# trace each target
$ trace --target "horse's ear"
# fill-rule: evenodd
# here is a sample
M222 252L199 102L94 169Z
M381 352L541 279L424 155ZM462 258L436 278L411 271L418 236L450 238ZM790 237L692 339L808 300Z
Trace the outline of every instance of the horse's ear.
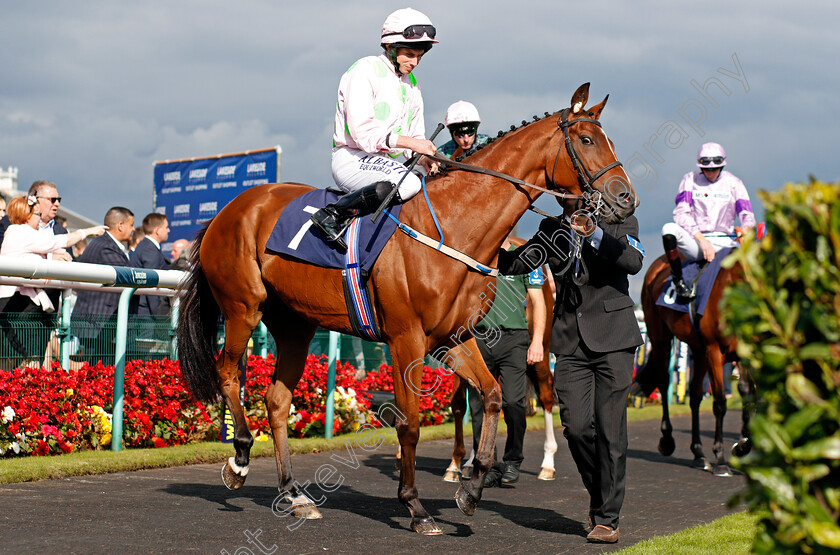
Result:
M607 95L600 103L590 108L589 110L592 115L591 118L598 120L605 106L610 95Z
M581 112L588 99L589 89L590 83L587 82L580 86L573 95L571 101L571 110L573 114L577 114Z

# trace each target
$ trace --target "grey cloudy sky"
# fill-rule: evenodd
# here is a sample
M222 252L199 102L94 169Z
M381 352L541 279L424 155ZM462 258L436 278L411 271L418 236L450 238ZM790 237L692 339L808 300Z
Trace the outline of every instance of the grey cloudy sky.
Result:
M152 210L153 161L282 146L281 180L324 186L332 183L330 171L331 125L339 76L357 57L378 53L379 30L386 15L406 3L375 1L205 1L142 1L123 3L45 1L4 3L0 42L0 166L19 166L21 188L42 177L57 182L67 207L98 220L110 206L120 203L141 216ZM836 0L807 0L797 3L742 1L675 2L599 0L585 3L548 0L517 2L427 0L413 6L425 12L437 26L439 42L415 72L424 91L427 129L442 120L446 107L459 98L474 102L483 116L482 132L494 133L533 115L566 107L573 92L582 82L591 82L591 101L611 95L601 119L622 160L630 166L642 203L637 213L649 261L662 252L658 230L670 219L676 188L701 143L711 140L726 146L730 170L744 180L760 218L762 213L756 191L813 175L830 181L838 178L840 75L838 68L840 5ZM524 237L536 230L537 217L527 215L519 225ZM539 207L552 210L552 200L540 199ZM691 81L708 91L705 99Z

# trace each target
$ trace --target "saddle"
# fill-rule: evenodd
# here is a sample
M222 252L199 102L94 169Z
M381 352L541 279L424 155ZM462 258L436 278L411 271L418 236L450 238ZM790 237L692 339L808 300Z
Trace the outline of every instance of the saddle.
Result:
M333 189L315 189L291 201L279 215L278 219L266 244L266 249L275 253L283 254L304 262L327 268L345 269L345 253L338 250L310 221L310 216L328 204L335 202L342 193ZM353 221L359 221L358 237L359 241L358 262L362 270L369 272L385 245L397 229L397 224L390 218L383 218L375 224L371 223L370 218L365 217ZM389 208L389 212L398 217L401 205Z
M696 296L688 302L680 302L677 298L676 292L672 282L672 276L668 277L661 293L657 300L656 305L673 310L690 314L693 325L699 325L699 319L705 311L708 300L721 267L721 262L731 252L732 248L724 248L717 252L712 262L708 263L704 260L700 261L684 261L682 265L684 279L689 284L696 284Z

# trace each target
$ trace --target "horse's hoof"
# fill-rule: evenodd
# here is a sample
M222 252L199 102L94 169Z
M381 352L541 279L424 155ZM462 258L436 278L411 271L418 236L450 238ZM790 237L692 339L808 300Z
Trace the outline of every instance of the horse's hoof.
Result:
M222 480L227 489L232 490L237 490L241 488L245 481L247 476L247 466L243 475L238 473L230 466L230 461L226 462L221 471Z
M731 477L732 473L728 465L722 464L724 465L715 465L713 470L713 474L718 477Z
M471 478L473 470L473 466L464 466L461 471L461 475L463 479L468 480Z
M662 456L671 456L675 450L675 442L673 437L668 437L662 436L658 444L658 450Z
M537 478L539 480L550 481L555 480L555 469L551 469L543 467L540 472Z
M442 531L431 516L420 519L412 518L411 527L416 533L429 536L441 535Z
M693 468L705 471L712 471L712 465L704 458L698 458L693 461L691 465Z
M743 457L749 454L751 450L751 440L747 439L738 442L733 445L731 452L733 456L738 457Z
M309 503L307 504L301 504L293 505L292 509L295 517L299 519L314 520L323 518L320 512L314 504Z
M466 484L462 482L458 489L455 497L458 508L467 516L473 516L476 510L478 499L467 489Z
M453 483L460 483L460 473L456 470L447 470L443 478L443 481Z

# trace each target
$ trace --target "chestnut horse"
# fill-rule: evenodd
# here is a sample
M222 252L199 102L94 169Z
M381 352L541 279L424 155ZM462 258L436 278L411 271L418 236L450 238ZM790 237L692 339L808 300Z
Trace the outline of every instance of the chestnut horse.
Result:
M554 393L554 384L549 362L551 328L554 300L550 280L552 275L548 274L542 288L542 292L546 308L546 322L542 339L543 351L543 360L539 363L526 365L526 375L534 387L540 405L544 411L545 424L544 455L538 480L555 480L554 456L557 450L553 421ZM455 435L452 459L445 473L443 480L449 482L461 482L461 464L466 452L463 433L463 418L467 409L466 402L466 385L456 374L451 404L455 425ZM464 477L470 478L474 452L464 467ZM530 304L526 311L530 334L533 336L533 320ZM523 245L526 240L516 237L510 237L510 242L517 246Z
M279 214L290 201L314 188L294 182L253 187L236 197L197 236L177 334L182 373L192 394L200 400L215 400L220 393L234 418L235 452L222 469L223 480L230 489L240 488L247 476L252 438L239 397L239 362L254 328L263 320L277 344L276 367L265 400L273 436L281 497L298 518L322 518L315 504L293 478L286 428L294 389L302 374L309 344L318 326L353 335L344 299L341 270L318 267L264 249ZM482 361L467 325L489 298L491 278L399 232L386 244L370 274L372 303L383 339L391 350L396 407L404 415L395 422L402 456L397 497L411 513L411 529L427 535L441 534L441 530L421 504L415 482L415 456L419 434L418 395L424 356L435 349L448 349L444 362L483 393L486 419L472 479L460 485L455 500L462 512L472 516L482 493L483 479L491 465L501 400L501 390ZM572 194L600 192L606 205L606 221L621 221L634 211L638 199L598 119L607 99L587 110L588 87L585 83L572 96L572 107L510 131L469 157L471 163L506 174L508 179L486 174L457 171L428 180L427 189L447 244L487 266L497 263L499 248L518 220L542 192L562 189ZM401 220L416 230L435 236L435 221L420 194L402 206ZM217 358L216 333L220 314L224 317L225 343Z
M694 329L689 314L660 306L656 303L670 275L669 265L664 255L655 260L646 273L641 293L642 303L651 351L647 361L635 378L631 394L648 396L658 386L662 400L661 438L657 449L662 455L669 456L675 451L675 446L669 414L667 393L670 379L669 364L673 337L686 343L692 351L693 365L690 382L691 434L691 450L694 456L693 466L708 471L712 470L716 476L730 476L731 472L725 461L723 442L723 421L727 408L723 380L723 362L737 362L735 338L724 333L721 328L721 301L725 287L742 277L741 266L721 267L709 296L704 314L700 318L698 331ZM709 463L703 452L699 426L699 409L704 393L703 388L705 375L708 375L712 391L715 422L714 444L715 466ZM754 393L754 386L745 367L741 368L738 388L743 400L741 438L732 448L733 455L742 456L748 453L751 447L748 427L750 415L748 408Z

